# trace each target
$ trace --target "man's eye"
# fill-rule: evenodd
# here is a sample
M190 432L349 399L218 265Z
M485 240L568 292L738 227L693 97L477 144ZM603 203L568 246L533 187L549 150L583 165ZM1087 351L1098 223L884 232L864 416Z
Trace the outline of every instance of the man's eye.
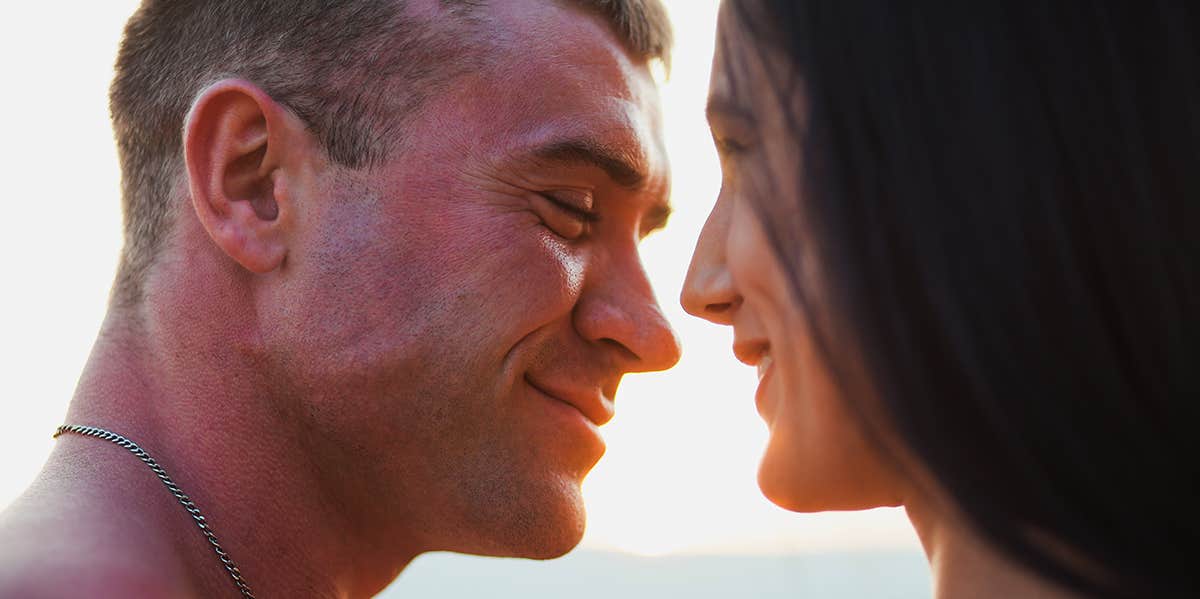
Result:
M567 240L573 241L582 238L587 232L591 223L596 220L595 214L547 194L535 194L534 204L540 216L547 227L557 235Z

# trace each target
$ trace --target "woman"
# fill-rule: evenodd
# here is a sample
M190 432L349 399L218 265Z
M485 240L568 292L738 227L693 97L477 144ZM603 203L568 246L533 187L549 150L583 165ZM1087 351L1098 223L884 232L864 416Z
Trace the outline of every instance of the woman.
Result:
M940 597L1200 597L1197 434L1200 412L1200 11L1194 3L1101 1L1085 3L1003 0L918 6L886 1L726 0L721 16L708 115L725 173L722 192L698 244L682 299L689 313L735 328L735 354L761 371L756 405L772 431L758 476L765 496L787 509L815 512L904 504L928 553Z

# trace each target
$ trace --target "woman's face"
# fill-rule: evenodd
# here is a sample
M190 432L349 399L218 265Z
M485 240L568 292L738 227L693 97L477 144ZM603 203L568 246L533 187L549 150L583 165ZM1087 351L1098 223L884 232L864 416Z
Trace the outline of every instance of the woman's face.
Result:
M760 381L754 401L771 434L759 471L759 485L766 496L776 504L795 511L849 510L899 504L899 495L895 477L865 436L847 402L816 344L812 329L792 290L787 272L771 247L754 202L785 202L787 206L800 206L800 135L788 121L788 114L803 116L804 109L800 85L791 86L789 106L782 106L773 90L784 81L781 56L760 56L751 37L742 34L727 2L721 11L708 110L710 126L721 157L723 180L721 192L698 242L682 295L683 307L693 315L734 328L734 352L739 360L758 367ZM802 264L799 271L807 302L820 301L819 264ZM809 256L804 247L788 247L794 255Z

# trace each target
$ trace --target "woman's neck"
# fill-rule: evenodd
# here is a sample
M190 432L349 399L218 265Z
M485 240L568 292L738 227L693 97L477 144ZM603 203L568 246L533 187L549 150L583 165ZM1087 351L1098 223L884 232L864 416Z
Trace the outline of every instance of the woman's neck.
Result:
M951 510L941 509L937 502L918 500L905 503L906 511L920 539L932 569L934 588L934 599L948 599L966 597L981 599L1020 597L1034 599L1065 599L1079 596L1037 576L1004 556L986 542L957 515L951 515Z

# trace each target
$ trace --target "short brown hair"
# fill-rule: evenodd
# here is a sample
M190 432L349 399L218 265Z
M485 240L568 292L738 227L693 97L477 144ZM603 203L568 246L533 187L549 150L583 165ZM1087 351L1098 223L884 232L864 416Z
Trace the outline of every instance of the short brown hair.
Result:
M403 0L144 0L126 26L110 93L110 106L121 165L125 244L113 297L120 303L137 303L142 297L142 281L169 228L171 186L182 164L182 126L193 99L206 86L225 77L241 77L254 83L304 121L333 161L355 169L380 162L401 140L405 116L413 114L426 98L469 67L467 49L450 34L470 25L472 12L487 0L440 0L446 18L426 19L410 15ZM605 18L629 51L641 59L669 61L672 33L661 0L568 0L572 4Z

